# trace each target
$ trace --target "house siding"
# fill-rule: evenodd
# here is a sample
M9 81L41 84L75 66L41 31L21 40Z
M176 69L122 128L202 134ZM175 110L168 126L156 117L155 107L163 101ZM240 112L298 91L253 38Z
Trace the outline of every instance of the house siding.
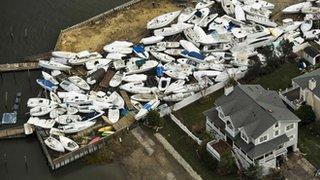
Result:
M313 92L308 89L306 89L301 93L303 93L305 98L304 99L307 105L313 106L312 107L314 112L315 112L317 119L318 121L320 118L320 99L316 96L313 94Z

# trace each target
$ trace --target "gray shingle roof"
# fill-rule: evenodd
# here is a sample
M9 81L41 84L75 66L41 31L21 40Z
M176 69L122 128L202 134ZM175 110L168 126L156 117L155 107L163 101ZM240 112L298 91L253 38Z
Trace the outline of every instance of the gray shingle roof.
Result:
M255 139L259 137L263 133L278 121L299 122L300 120L290 111L286 107L275 91L269 91L265 90L262 86L258 85L239 85L235 87L233 92L227 96L223 96L217 99L215 103L216 105L221 107L226 116L230 116L233 125L237 128L243 127L247 135Z
M294 82L299 85L302 89L308 88L309 84L309 80L313 78L316 80L317 84L315 89L311 91L318 97L320 97L320 69L317 69L313 71L299 76L292 79L293 81Z

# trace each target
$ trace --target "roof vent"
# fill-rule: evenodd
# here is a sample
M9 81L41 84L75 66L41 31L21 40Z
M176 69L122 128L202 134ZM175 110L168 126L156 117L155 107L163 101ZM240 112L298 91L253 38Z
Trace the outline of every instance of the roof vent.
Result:
M314 90L316 87L316 83L317 83L315 79L313 78L309 80L309 88L310 90Z
M270 109L268 109L269 114L270 113L272 113L274 112Z

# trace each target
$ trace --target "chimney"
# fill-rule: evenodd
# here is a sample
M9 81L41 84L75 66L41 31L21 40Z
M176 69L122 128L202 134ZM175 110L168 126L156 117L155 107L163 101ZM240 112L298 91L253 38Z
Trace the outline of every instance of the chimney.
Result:
M309 88L310 90L314 90L316 87L317 82L315 82L317 81L313 78L309 80Z
M231 93L233 92L234 88L234 86L230 85L232 86L225 86L224 88L224 92L225 96L227 96Z

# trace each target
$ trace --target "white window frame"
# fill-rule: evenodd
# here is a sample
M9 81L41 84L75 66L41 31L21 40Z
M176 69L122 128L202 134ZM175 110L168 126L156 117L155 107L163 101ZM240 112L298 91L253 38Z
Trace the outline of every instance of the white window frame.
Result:
M241 131L240 135L242 140L244 140L247 144L249 140L247 135L242 131ZM243 138L244 136L245 138ZM246 138L246 140L244 139Z
M260 136L259 139L259 143L262 143L268 141L269 137L269 135L267 133L266 135ZM261 141L261 137L262 139L263 137L267 137L266 140Z
M276 122L273 127L275 129L279 129L280 125L280 123L278 122ZM278 124L278 127L276 127L276 124Z
M278 130L275 130L273 134L275 136L273 137L278 137L280 134L280 129L276 129ZM276 135L276 132L278 132L278 135Z
M288 132L294 129L295 128L295 124L293 123L291 124L290 124L285 127L285 131ZM287 130L287 127L292 125L293 127L291 129Z

